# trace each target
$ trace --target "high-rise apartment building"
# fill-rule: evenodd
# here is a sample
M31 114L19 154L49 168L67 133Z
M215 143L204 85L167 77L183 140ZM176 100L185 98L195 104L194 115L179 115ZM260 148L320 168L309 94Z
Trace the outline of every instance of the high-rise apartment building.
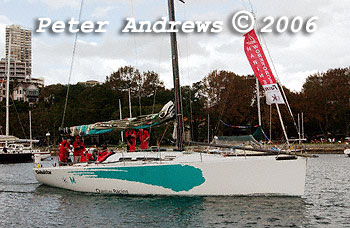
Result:
M9 76L10 76L10 82L13 85L10 91L14 100L17 100L32 103L38 101L39 90L44 86L44 78L32 78L32 45L31 41L32 31L33 30L24 28L18 25L11 25L6 27L5 58L0 58L0 101L4 100L6 96L6 83L8 72L8 67L10 66ZM9 44L12 46L9 49ZM9 64L8 60L10 60L10 65ZM10 38L10 33L11 35L11 41Z
M12 35L11 42L11 48L10 59L15 61L19 61L23 63L25 63L25 71L26 77L31 77L32 69L32 30L30 29L20 27L22 26L16 25L9 25L11 26L6 26L6 60L10 54L8 53L9 49L10 34Z
M12 58L10 64L10 81L14 81L21 82L30 80L30 78L29 75L28 77L26 71L27 73L26 63L16 60ZM8 67L8 63L7 59L3 58L0 61L0 79L6 80L7 76Z

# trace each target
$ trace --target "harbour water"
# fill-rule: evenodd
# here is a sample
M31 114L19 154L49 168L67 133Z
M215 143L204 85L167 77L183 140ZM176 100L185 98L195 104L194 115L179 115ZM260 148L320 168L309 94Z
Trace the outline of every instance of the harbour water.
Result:
M344 155L321 155L317 158L308 160L308 168L306 180L305 193L304 197L270 197L266 196L252 197L156 197L116 196L79 193L40 185L35 179L32 170L33 164L29 163L9 165L0 164L0 227L350 227L350 177L349 173L350 159Z

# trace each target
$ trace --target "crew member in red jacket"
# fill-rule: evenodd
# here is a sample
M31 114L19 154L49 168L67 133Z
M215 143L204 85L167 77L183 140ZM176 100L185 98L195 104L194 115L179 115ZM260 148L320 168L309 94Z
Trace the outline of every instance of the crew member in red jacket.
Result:
M85 151L81 157L81 162L85 162L92 161L94 160L92 155L87 151Z
M149 135L148 131L141 128L140 130L139 128L139 133L138 133L141 145L141 149L143 150L144 149L148 149L148 141L150 136Z
M83 154L85 150L85 147L82 141L80 141L80 137L78 136L76 136L75 141L73 143L74 153L73 151L74 159L74 163L79 163L81 161L81 157Z
M60 159L59 163L60 167L62 165L67 165L67 156L68 158L67 154L69 153L70 143L70 139L62 139L64 140L60 143L59 147L60 153L59 151Z
M126 131L126 135L127 149L128 152L133 152L135 151L136 141L136 135L135 131L131 129L131 130Z

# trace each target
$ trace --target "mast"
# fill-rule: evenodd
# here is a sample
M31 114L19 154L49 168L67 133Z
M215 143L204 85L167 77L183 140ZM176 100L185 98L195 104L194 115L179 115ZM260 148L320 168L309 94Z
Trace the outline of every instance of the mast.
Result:
M176 138L177 142L177 150L182 151L184 150L183 135L183 114L182 105L181 94L180 81L179 72L178 57L177 42L176 35L175 31L170 33L171 45L172 59L173 81L174 85L175 103L177 130L176 128L177 136ZM174 0L168 0L169 20L170 21L175 21L175 17ZM184 3L182 0L180 0L180 1Z
M119 108L120 116L120 120L122 120L122 114L121 105L121 101L119 98ZM124 142L123 135L123 131L121 131L121 138L122 144Z
M208 130L207 128L208 132L207 131L208 134L208 144L210 144L210 116L208 112Z
M260 99L260 95L259 82L257 77L256 79L256 83L257 99L258 115L258 122L260 128L261 126L261 114Z
M128 91L129 99L129 117L132 118L131 103L131 92L130 87Z
M8 68L7 73L6 90L6 136L9 136L9 100L10 94L9 96L10 84L10 66L11 48L11 44L12 34L10 30L9 39L8 57ZM6 147L8 146L8 142L6 140Z
M298 142L300 145L301 139L300 124L300 114L299 112L297 116L298 130L299 128L298 133L298 138L299 136L298 141Z
M301 116L301 129L302 139L304 140L305 139L304 130L304 116L302 111Z
M32 150L32 129L31 114L31 110L29 110L29 117L30 131L30 150Z

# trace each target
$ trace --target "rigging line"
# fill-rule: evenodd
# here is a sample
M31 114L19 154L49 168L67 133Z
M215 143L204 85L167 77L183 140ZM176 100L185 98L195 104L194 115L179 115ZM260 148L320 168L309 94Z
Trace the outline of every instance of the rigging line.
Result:
M187 79L189 83L189 98L190 116L190 126L191 136L191 140L193 140L194 133L193 130L193 117L192 100L192 85L190 81L190 75L189 77L190 72L190 68L189 53L189 49L188 45L189 41L188 34L186 34L185 37L186 37L185 42L186 40L186 52L187 70ZM187 19L187 15L186 4L184 4L184 18Z
M270 127L269 125L269 134L271 142L272 140L272 105L270 105L270 110L269 123Z
M70 88L70 84L73 68L74 61L76 50L78 35L80 33L76 33L75 36L73 49L71 63L70 69L68 82L67 87L67 91L66 96L64 109L61 126L63 129L64 125L65 117L67 108L69 92ZM79 14L79 19L78 17L79 24L80 24L82 13L83 6L84 2L84 0L81 0L81 2Z
M154 94L153 103L152 112L152 116L154 113L155 107L156 93L157 90L155 88ZM150 141L152 129L152 126L150 126L149 138L149 142Z
M135 33L133 33L134 48L135 56L135 64L137 68L138 65L138 56L137 45ZM131 17L134 18L134 2L135 1L131 0Z
M248 9L244 1L245 0L241 0L243 7L244 5L245 10L249 10Z
M155 89L154 92L153 106L152 109L152 114L154 114L155 109L155 105L156 95L157 89Z
M253 5L251 1L252 0L248 0L251 10L252 13L255 14L253 7Z
M227 93L225 101L226 100L225 104L224 102L224 106L220 114L217 124L215 128L215 135L217 135L219 128L220 122L222 119L223 114L226 108L227 101L228 99L229 93ZM245 0L241 0L242 3L245 9L248 10L248 9L244 1Z
M295 119L292 112L287 98L285 94L285 92L279 78L278 73L277 71L273 60L268 47L265 40L264 36L258 32L258 36L262 38L259 39L262 39L265 47L267 51L270 61L272 64L274 71L276 75L277 81L281 88L284 98L286 102L289 113L291 116L295 127L298 133L301 130L299 129L298 128ZM251 11L253 14L255 18L255 14L253 11L253 7L251 1L252 0L248 0L251 8ZM258 20L256 20L256 27L260 28L259 27Z
M299 128L298 128L293 114L287 98L283 87L280 80L275 66L271 55L268 47L267 46L266 42L263 35L261 33L261 36L265 46L268 53L268 55L270 59L274 70L277 77L278 84L280 85L284 98L286 102L289 113L291 116L295 127L298 132L299 132Z
M230 93L228 91L226 94L226 100L225 98L226 103L225 101L224 106L219 117L215 130L215 135L217 135L219 128L220 122L222 119L223 114L226 108L227 102L229 100L228 98Z
M140 73L141 83L138 88L139 91L138 92L139 100L138 98L139 104L139 109L140 117L142 114L141 97L141 92L143 85L144 81L143 78ZM136 36L134 32L133 34L134 49L135 55L135 64L136 70L138 67L138 52L137 47ZM135 1L131 0L131 17L134 18L134 2Z
M17 116L18 119L23 133L25 138L26 138L26 134L23 126L18 112L13 98L11 95L10 97L13 103Z
M158 72L160 72L161 68L161 63L162 51L163 43L165 39L165 36L161 36L161 41L159 46L159 50L158 67ZM155 88L154 92L153 103L152 110L152 114L154 114L155 110L155 104L156 100L157 88ZM150 128L149 138L151 138L152 126ZM163 13L166 14L167 12L165 8ZM158 75L159 77L159 74Z
M179 139L183 141L184 139L184 132L185 128L184 123L183 104L182 88L181 83L181 82L185 81L182 79L184 79L183 75L184 71L183 68L182 68L178 66L179 72L179 82L180 80L179 89L179 97L180 99L178 103L180 103L177 105L181 106L182 113L179 115L181 115L182 127L181 132L182 130L182 139ZM177 48L178 56L178 65L180 65L184 62L182 60L181 62L182 51L181 53L181 48ZM177 46L179 46L180 37L181 36L177 35ZM179 0L182 2L184 1ZM174 90L175 92L175 87Z

